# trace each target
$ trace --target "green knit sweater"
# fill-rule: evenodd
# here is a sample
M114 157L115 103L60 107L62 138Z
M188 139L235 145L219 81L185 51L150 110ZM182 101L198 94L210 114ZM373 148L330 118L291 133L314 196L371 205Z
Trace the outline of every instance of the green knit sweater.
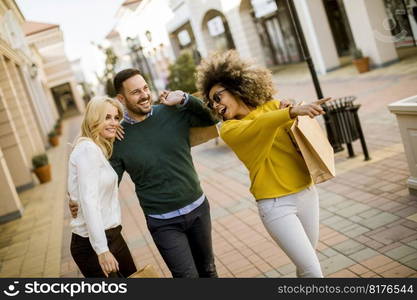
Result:
M120 184L124 171L129 174L135 185L139 202L145 214L161 214L181 208L198 199L203 193L192 160L190 151L189 132L189 127L202 127L214 125L215 121L208 110L197 97L189 96L189 102L182 107L158 105L153 106L152 115L143 121L135 124L123 123L125 134L123 141L116 141L110 162L118 175Z

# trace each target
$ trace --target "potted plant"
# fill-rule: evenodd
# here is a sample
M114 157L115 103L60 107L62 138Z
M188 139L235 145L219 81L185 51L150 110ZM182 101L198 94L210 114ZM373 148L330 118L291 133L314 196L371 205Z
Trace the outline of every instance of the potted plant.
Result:
M355 65L359 73L369 72L369 57L364 57L362 52L360 49L356 48L355 48L352 53L353 61L354 65Z
M32 158L33 170L39 180L41 184L47 182L51 181L51 170L47 155L45 153L43 154L37 155Z
M55 147L59 145L59 138L57 133L55 129L51 131L48 135L50 144L54 147Z

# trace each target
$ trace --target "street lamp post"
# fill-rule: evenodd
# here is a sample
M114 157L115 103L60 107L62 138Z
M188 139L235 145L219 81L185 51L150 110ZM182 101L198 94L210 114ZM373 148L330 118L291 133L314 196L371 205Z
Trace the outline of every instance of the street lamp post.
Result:
M153 77L153 73L152 73L153 71L157 79L160 79L160 75L158 73L158 68L157 63L158 65L156 54L156 48L153 48L154 52L152 55L152 34L148 29L145 33L145 35L149 43L149 48L151 49L148 53L151 60L151 64L149 67L149 71Z
M147 74L151 84L152 88L158 93L150 67L146 58L143 52L143 48L140 44L137 38L133 39L129 37L126 40L131 51L135 56L136 63L141 70L145 70ZM144 66L143 64L144 61Z
M293 1L295 0L287 0L291 20L294 26L296 35L299 42L300 46L304 59L307 63L313 82L318 99L323 98L323 94L313 62L302 30L296 10ZM325 126L327 134L329 141L336 152L344 150L339 142L337 141L335 132L332 125L332 121L327 115L323 115L325 122ZM277 9L279 9L279 2L280 1L276 0Z

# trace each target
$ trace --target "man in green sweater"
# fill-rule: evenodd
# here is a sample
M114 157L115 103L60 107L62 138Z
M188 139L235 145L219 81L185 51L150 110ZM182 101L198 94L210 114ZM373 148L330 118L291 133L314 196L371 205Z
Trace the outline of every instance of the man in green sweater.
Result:
M193 164L190 149L189 128L210 126L216 123L209 111L197 98L180 91L167 93L161 97L161 105L152 105L151 92L146 82L137 69L127 69L118 73L114 79L114 86L119 100L124 104L126 111L122 125L124 129L124 140L115 142L113 154L110 161L118 176L120 182L125 171L129 174L135 185L137 196L146 218L148 228L159 251L171 272L173 277L217 277L212 246L210 213L208 201L203 193Z

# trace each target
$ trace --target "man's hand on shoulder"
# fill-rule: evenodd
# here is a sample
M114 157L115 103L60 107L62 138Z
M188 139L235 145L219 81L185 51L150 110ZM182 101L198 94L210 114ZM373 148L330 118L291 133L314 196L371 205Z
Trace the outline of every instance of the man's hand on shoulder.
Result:
M160 103L168 106L172 106L184 104L185 100L186 100L187 94L182 91L179 90L168 92L163 92L160 97ZM165 94L165 98L164 96Z
M123 126L119 123L118 127L116 129L116 138L120 141L122 141L124 138L125 133L124 130Z

